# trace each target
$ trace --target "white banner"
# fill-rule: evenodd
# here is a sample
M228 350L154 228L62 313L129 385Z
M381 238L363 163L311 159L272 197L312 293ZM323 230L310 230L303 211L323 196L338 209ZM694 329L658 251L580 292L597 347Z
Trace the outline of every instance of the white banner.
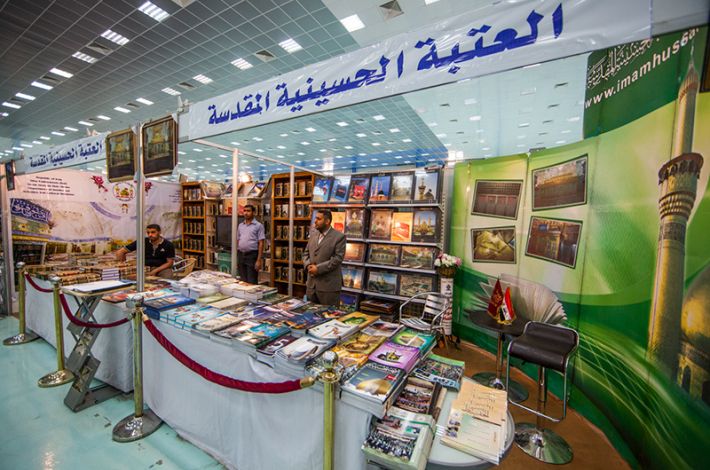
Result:
M527 0L511 5L508 1L485 6L414 32L401 34L380 43L309 66L260 83L193 104L180 126L187 120L188 138L192 140L407 92L590 51L650 37L650 0L534 0Z
M59 168L64 168L88 162L107 159L104 144L108 132L89 137L84 138L61 145L52 147L44 152L25 156L23 160L18 161L17 166L17 173L31 173Z

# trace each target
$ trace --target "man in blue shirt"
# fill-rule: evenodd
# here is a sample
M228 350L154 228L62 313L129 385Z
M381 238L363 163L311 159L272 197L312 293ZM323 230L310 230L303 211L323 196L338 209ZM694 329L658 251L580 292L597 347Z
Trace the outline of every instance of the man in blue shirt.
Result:
M258 284L258 272L261 268L265 233L264 226L259 222L254 219L255 206L247 204L244 208L244 221L238 225L238 270L240 279L253 284Z

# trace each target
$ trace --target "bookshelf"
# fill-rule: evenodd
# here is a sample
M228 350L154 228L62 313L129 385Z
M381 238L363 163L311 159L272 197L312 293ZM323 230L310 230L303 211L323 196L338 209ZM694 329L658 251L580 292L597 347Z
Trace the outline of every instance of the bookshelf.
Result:
M219 212L219 200L205 198L201 187L200 182L183 182L181 186L182 218L182 249L183 257L196 259L195 269L202 269L207 268L216 269L215 249L216 227L215 217Z
M342 267L344 283L343 291L358 296L357 302L368 299L402 302L420 291L439 291L439 278L432 262L446 248L447 236L447 202L445 189L451 177L443 167L356 174L332 178L326 183L321 177L314 180L315 193L322 196L311 204L312 210L327 209L333 211L333 226L344 232L348 239L348 246ZM336 193L338 200L331 200Z
M294 172L293 188L291 186L291 173L273 174L271 180L271 213L272 217L270 242L271 268L271 283L277 288L279 293L288 294L298 297L305 295L305 286L306 276L303 267L303 253L306 247L311 223L311 203L314 178L314 174L307 172ZM293 189L293 206L291 206L291 193ZM289 271L292 275L289 283Z

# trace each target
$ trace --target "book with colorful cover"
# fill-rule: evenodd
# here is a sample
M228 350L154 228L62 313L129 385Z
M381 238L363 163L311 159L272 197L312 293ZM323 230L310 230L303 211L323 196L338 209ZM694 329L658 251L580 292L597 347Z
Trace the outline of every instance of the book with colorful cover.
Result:
M422 379L438 383L450 389L459 390L465 366L465 362L439 356L432 353L421 361L413 371L413 375Z
M365 203L367 198L370 180L369 176L353 176L351 179L350 184L348 202L353 203Z
M209 333L216 330L226 328L238 323L242 320L228 313L221 313L221 314L211 319L199 323L195 325L194 331L198 333L208 334Z
M362 448L367 460L375 463L384 468L400 470L422 470L426 468L434 437L435 429L435 421L433 417L426 414L410 412L393 406L382 419L372 420L369 432Z
M229 297L223 294L219 293L215 293L215 294L197 298L195 302L206 305L208 304L212 304L216 302L221 301L225 299L228 299Z
M356 311L343 316L338 320L346 324L357 325L359 329L363 329L370 325L379 319L379 316L375 315L371 315Z
M374 362L369 361L361 368L349 379L342 385L343 395L342 399L347 400L344 394L351 394L362 399L379 403L384 403L390 399L392 395L399 387L406 374L404 370Z
M314 183L313 189L312 202L326 202L329 198L331 190L332 181L333 181L331 177L323 176L317 176Z
M196 312L204 308L204 306L199 304L194 303L192 304L184 305L174 308L155 312L159 314L158 320L171 324L176 324L176 318L180 316Z
M195 303L195 300L188 297L177 294L171 294L156 298L147 300L144 303L146 310L150 310L158 312L169 309Z
M340 344L339 347L350 352L368 355L372 353L376 349L385 341L385 338L381 336L374 336L363 333L358 334L358 335L348 339Z
M413 369L419 358L419 350L415 347L398 344L387 341L370 354L369 360L385 365L399 368L404 370L408 373Z
M291 331L286 327L266 323L262 323L245 331L240 335L234 338L235 342L234 345L238 347L242 345L249 349L255 350L257 348L265 345L284 335L288 334Z
M389 322L382 320L378 320L361 331L368 335L375 336L379 336L385 338L389 338L395 334L404 327L398 323Z
M286 294L275 293L263 297L259 300L260 302L268 305L272 305L280 303L292 298L292 297Z
M278 351L276 355L292 363L304 365L319 356L326 350L330 348L334 345L334 341L320 339L307 336L304 336L295 341Z
M273 359L276 352L292 343L299 338L291 334L286 334L281 336L273 341L261 346L257 350L257 360L273 366Z
M285 310L292 310L300 307L308 303L301 299L295 298L287 298L281 302L271 305L273 308Z
M437 407L437 403L442 387L439 383L435 383L415 377L410 375L406 380L405 384L400 394L393 405L407 411L432 415L436 419L438 418Z
M345 231L345 212L333 211L331 213L332 218L331 223L332 228L339 232L344 233Z
M433 347L436 341L436 334L417 331L409 328L405 328L394 335L391 339L391 341L397 344L415 347L419 349L421 357L427 354Z
M391 241L408 242L412 241L413 212L396 212L392 214L391 231Z
M321 314L329 308L329 307L325 305L312 303L311 302L307 302L302 305L298 307L290 309L289 312L297 314L312 313Z
M236 297L230 297L224 296L226 297L221 300L216 301L209 306L227 311L235 309L250 303L247 300L235 298Z
M178 316L175 319L175 325L184 329L192 329L195 325L207 320L213 319L223 313L218 309L215 309L208 306L202 306L202 308L189 313Z
M302 336L305 334L308 329L327 321L322 315L312 312L308 312L297 315L284 324L289 327L295 335Z
M244 320L239 323L222 329L213 331L211 338L218 341L230 343L244 332L253 327L258 326L260 322L253 320Z
M332 188L328 202L333 202L337 203L346 202L349 192L350 180L350 176L339 176L334 179L332 184Z
M326 339L340 341L351 336L359 330L357 325L343 323L336 319L334 319L308 329L308 334L311 336L322 339Z
M338 356L338 363L336 367L340 373L340 381L341 383L347 380L360 368L367 362L367 355L349 352L341 349L337 346L332 349ZM305 370L306 375L316 378L325 370L325 364L321 356L309 364Z
M344 316L349 313L352 313L332 306L319 306L325 309L319 312L324 318L329 319L336 319Z

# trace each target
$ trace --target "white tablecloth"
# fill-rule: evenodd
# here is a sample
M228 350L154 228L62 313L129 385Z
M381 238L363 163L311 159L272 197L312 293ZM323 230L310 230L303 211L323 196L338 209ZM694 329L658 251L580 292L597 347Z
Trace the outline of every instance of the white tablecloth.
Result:
M150 333L143 329L144 376L144 391L145 401L153 411L185 438L212 455L230 468L254 470L263 469L322 469L323 431L323 394L313 388L279 395L255 394L229 389L209 382L180 364L155 341ZM209 339L159 322L154 322L166 337L181 350L199 363L219 373L246 381L267 382L280 382L288 379L265 365L227 345ZM334 469L365 469L364 456L360 448L367 435L370 414L336 400L335 458Z
M131 322L115 327L102 329L97 338L92 348L92 353L101 363L94 377L124 392L130 392L133 388L133 351ZM56 348L53 294L39 292L27 283L26 306L26 317L27 327L36 333ZM125 317L124 304L113 304L101 301L94 312L95 320L100 323L109 323ZM62 312L62 320L64 327L64 340L65 358L70 354L75 344L73 336L66 329L70 322ZM77 303L72 296L66 295L69 306L75 315ZM33 279L39 286L47 289L51 288L51 282Z

